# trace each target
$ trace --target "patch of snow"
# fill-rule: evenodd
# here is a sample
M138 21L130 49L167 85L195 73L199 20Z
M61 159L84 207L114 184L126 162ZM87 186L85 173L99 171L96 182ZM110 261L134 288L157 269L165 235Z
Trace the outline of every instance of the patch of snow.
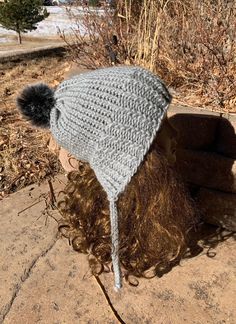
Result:
M58 32L59 29L66 34L70 34L72 30L73 29L78 30L78 27L82 33L84 33L84 29L79 25L69 19L67 12L65 7L57 7L51 6L53 7L47 7L48 12L50 13L49 17L42 21L36 26L38 26L36 30L26 33L26 35L33 36L39 36L37 37L45 36L49 37L51 36L55 36L59 33ZM0 26L0 38L2 34L3 35L14 35L16 34L13 30L8 30ZM70 9L74 12L77 8L72 8Z
M66 15L66 7L52 6L48 6L46 7L45 7L47 11L51 14L61 14L65 13Z
M75 7L57 6L48 6L50 7L45 7L50 14L67 14L67 10L70 11L75 14L82 14L85 12L95 12L99 14L99 13L103 13L105 12L104 9L98 8L89 8L89 9L85 7L84 8L80 6Z
M0 37L7 35L15 35L15 32L11 30L8 30L0 26Z
M5 37L0 37L0 43L5 43L9 42L9 39Z
M95 12L99 15L102 15L104 12L104 10L99 8L90 8L88 9L80 7L76 7L54 6L45 7L50 14L49 17L39 23L37 29L33 31L26 33L25 35L31 36L44 37L48 37L52 36L53 37L58 35L58 31L64 32L66 34L71 34L72 30L80 30L80 33L85 33L85 30L82 25L73 21L68 17L67 8L72 12L72 16L73 14L79 22L79 16L84 14L86 11L91 12ZM5 35L13 35L17 34L12 30L8 30L0 26L0 37L2 36L6 40ZM1 43L1 37L0 40Z

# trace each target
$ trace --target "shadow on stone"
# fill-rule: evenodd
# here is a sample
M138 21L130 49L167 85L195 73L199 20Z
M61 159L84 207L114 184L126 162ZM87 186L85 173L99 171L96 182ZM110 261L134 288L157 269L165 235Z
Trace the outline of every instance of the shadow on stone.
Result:
M208 223L219 226L231 231L236 231L236 137L235 133L236 125L236 119L229 120L220 116L187 113L185 114L176 114L170 117L169 119L173 126L177 129L179 134L176 167L178 172L188 187L193 198L197 204L203 220Z
M195 228L189 233L189 242L187 251L183 257L181 257L181 260L175 260L174 262L170 263L165 267L157 269L156 275L160 278L164 275L168 273L177 265L181 264L182 260L190 259L195 257L203 253L210 258L214 258L217 254L216 249L219 244L224 242L231 238L236 239L236 233L232 231L229 231L221 227L204 222L202 222Z
M236 233L232 231L229 231L221 227L202 222L198 227L198 228L189 233L189 237L191 237L190 243L188 248L189 249L184 258L192 258L202 253L205 249L205 253L209 258L213 258L217 255L215 250L219 244L224 242L231 238L236 239Z

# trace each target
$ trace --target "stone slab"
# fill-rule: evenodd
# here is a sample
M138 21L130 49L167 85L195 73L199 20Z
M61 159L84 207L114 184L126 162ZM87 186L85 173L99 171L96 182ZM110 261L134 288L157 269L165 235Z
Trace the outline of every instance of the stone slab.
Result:
M65 239L60 239L45 256L40 258L31 271L28 279L22 286L3 324L23 323L27 324L38 323L50 324L97 323L118 324L118 322L113 314L106 301L100 288L95 279L90 273L86 256L78 253L74 252Z
M227 119L230 121L236 121L236 113L228 112L224 112L220 111L212 110L210 108L185 105L176 103L175 100L173 100L168 110L168 115L171 116L177 114L198 114L215 116L222 117Z
M215 153L211 152L195 151L191 150L179 149L177 152L177 158L176 165L184 181L188 182L197 186L220 190L227 192L236 193L236 161L233 159L227 158Z
M207 115L216 116L220 117L222 114L216 111L212 111L212 110L199 107L187 106L179 104L173 101L172 102L168 110L168 115L171 116L177 114L198 114Z
M225 113L211 112L210 110L206 110L190 107L185 107L172 104L168 111L168 116L171 122L179 132L179 143L180 147L188 149L213 151L227 157L236 159L236 113Z
M178 145L183 148L187 149L200 150L207 150L212 149L214 144L217 132L218 125L220 121L219 117L209 115L191 114L182 114L178 113L169 118L172 125L177 129L178 133Z
M124 286L120 292L116 293L113 288L113 279L112 275L106 274L102 275L102 281L108 293L113 305L123 320L126 324L141 323L176 324L190 323L193 324L220 324L222 323L235 324L236 312L235 304L236 288L236 269L235 260L236 256L235 243L234 239L230 239L222 244L219 244L215 250L216 254L214 258L207 257L205 253L191 259L184 261L181 265L174 268L167 274L160 278L154 278L150 280L140 278L138 287L131 287L125 281Z
M205 221L211 224L223 227L231 231L236 231L236 194L226 193L214 190L204 189L206 188L201 188L197 195L197 199L199 207L200 207L202 216Z
M102 275L101 280L107 295L106 297L89 270L86 256L74 252L66 240L57 236L57 225L50 217L45 227L45 216L41 215L45 207L44 200L40 203L33 206L34 201L49 191L47 184L40 187L31 186L4 199L0 203L1 216L0 220L1 256L0 271L0 310L1 314L0 323L8 324L21 323L65 324L84 323L102 323L115 324L120 322L114 314L119 314L125 323L142 323L179 324L184 322L194 324L211 323L226 323L233 324L236 317L235 302L236 287L235 278L235 259L236 255L235 242L230 239L217 246L215 258L208 258L205 252L201 255L183 262L161 278L154 278L150 280L141 279L138 287L130 287L126 282L121 292L115 293L113 287L113 277L112 273ZM64 176L58 185L57 190L61 190L64 186Z
M12 300L22 284L28 276L30 270L38 259L42 255L51 248L57 239L57 223L53 219L42 214L45 209L45 198L47 201L50 186L46 183L40 186L32 185L0 201L0 244L1 248L0 253L0 324L7 313L11 306ZM62 183L64 176L60 176L52 183L56 192L64 187Z
M236 121L232 118L229 120L225 118L212 115L206 115L193 113L185 114L178 113L174 114L169 114L169 119L172 124L178 131L178 143L180 147L188 149L197 150L202 150L215 152L227 157L231 158L236 159Z
M217 152L225 156L236 159L236 121L234 120L221 119L217 129L216 151Z
M30 323L93 323L102 323L103 319L107 323L117 323L116 319L108 306L100 288L90 273L86 257L73 251L65 239L59 238L57 228L57 222L45 214L45 200L50 191L47 182L39 187L34 185L28 187L3 199L0 203L1 214L0 219L0 241L1 245L0 256L0 323ZM56 194L63 189L66 181L65 176L61 175L53 183L54 193ZM50 210L53 217L60 218L59 212Z

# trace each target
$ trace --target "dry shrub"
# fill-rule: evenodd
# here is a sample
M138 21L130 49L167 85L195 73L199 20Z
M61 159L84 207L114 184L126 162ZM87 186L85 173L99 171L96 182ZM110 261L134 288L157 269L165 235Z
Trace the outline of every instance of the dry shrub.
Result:
M235 42L236 32L235 28L236 20L236 7L233 1L218 0L214 1L210 0L194 1L172 2L163 25L164 32L160 42L160 46L163 50L159 57L162 65L160 69L157 66L157 72L162 73L166 71L167 80L176 88L182 91L190 102L205 105L212 106L218 109L226 109L230 110L235 109L236 92L235 89L235 78L236 66L235 55L236 49ZM173 21L168 17L171 12L173 15Z
M118 63L123 63L130 57L134 55L132 51L133 48L132 39L128 36L133 34L134 30L133 29L134 24L130 22L131 16L131 12L126 11L127 19L125 19L120 14L119 17L107 8L96 10L92 8L83 7L82 10L80 6L75 12L75 9L67 8L67 12L70 17L75 23L77 27L72 29L70 35L65 35L61 30L60 33L61 37L68 45L72 57L75 62L90 69L107 66Z
M228 0L184 0L180 1L172 0L117 0L116 8L112 10L108 8L96 10L85 7L67 11L72 20L76 21L78 28L74 28L70 36L60 35L70 48L73 59L78 63L91 69L99 67L117 64L137 64L143 66L160 75L168 84L176 90L176 97L183 103L188 103L203 106L209 106L219 110L235 111L236 92L235 87L236 55L236 6L235 1Z

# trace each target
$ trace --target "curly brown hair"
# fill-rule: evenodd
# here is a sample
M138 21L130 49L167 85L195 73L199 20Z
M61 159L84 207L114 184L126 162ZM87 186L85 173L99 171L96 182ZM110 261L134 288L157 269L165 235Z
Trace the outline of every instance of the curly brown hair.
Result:
M160 276L180 260L186 250L188 243L188 233L195 221L195 214L193 205L187 194L181 181L177 180L175 172L168 164L163 154L152 148L141 165L124 192L120 196L118 202L119 218L120 248L119 252L121 265L126 278L132 275L136 277L151 277L156 275ZM62 216L59 226L60 232L69 239L75 251L88 254L92 273L97 275L111 268L111 247L109 205L106 194L89 165L81 163L78 170L70 172L68 176L68 183L64 191L64 195L58 206Z

